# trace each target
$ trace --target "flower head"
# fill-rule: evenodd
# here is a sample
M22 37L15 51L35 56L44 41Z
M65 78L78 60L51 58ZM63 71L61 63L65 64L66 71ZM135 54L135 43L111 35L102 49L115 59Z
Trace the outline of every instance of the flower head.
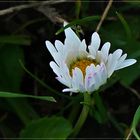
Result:
M50 41L46 41L46 45L48 49L55 61L50 61L50 65L54 72L57 76L56 79L60 82L68 87L69 88L63 89L63 92L92 92L99 89L100 86L106 83L108 78L112 75L114 71L124 68L133 64L136 63L136 59L126 59L127 55L128 54L122 54L123 51L120 49L118 49L112 53L109 54L110 45L112 45L108 42L107 42L103 45L101 49L99 49L101 40L97 32L93 32L91 39L91 45L87 46L84 38L82 42L70 27L66 29L65 28L65 33L66 37L64 43L64 45L61 41L57 40L55 42L55 47ZM64 23L65 27L66 23Z

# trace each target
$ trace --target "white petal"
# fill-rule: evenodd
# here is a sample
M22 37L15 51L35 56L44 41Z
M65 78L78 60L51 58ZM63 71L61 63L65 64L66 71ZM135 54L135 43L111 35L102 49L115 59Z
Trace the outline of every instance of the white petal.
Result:
M64 85L69 87L69 83L62 77L56 77L57 80Z
M136 63L137 61L134 59L126 59L128 60L124 60L124 62L115 70L117 70L127 67Z
M107 79L107 71L105 65L102 63L96 67L97 71L97 75L96 73L95 78L96 83L95 81L95 88L94 86L95 90L99 89L99 87L106 83Z
M117 50L112 54L109 55L107 65L108 77L110 77L112 75L116 68L118 61L118 60L121 56L122 55L122 51L123 50L119 49Z
M92 35L91 41L91 45L88 46L89 52L95 60L96 57L96 54L100 46L100 42L101 42L100 38L97 32L94 32Z
M75 69L73 70L72 71L72 88L78 89L79 85L79 84L78 81L79 83L77 75L77 71Z
M81 43L81 47L80 48L84 51L86 52L87 46L84 38Z
M47 41L46 40L46 45L50 53L58 65L60 65L60 63L62 60L61 56L63 55L59 55L59 54L56 49L51 42Z
M122 63L123 63L127 56L127 54L123 54L125 55L122 55L118 61L117 65L115 69L116 71Z
M61 64L63 60L62 54L61 56L59 53L53 53L53 55L52 55L55 61L58 65L59 66L61 66Z
M96 61L100 63L100 62L104 62L102 59L102 55L101 51L97 51L96 56Z
M68 87L71 87L71 76L69 74L69 70L66 64L64 63L62 63L61 67L60 67L58 72L58 69L54 69L53 69L56 74L57 72L58 76L58 77L55 78L59 81L60 81L60 82ZM52 67L54 68L55 67L56 68L57 64L56 67L53 63Z
M101 77L101 84L102 86L105 82L106 84L107 78L107 72L106 67L104 63L101 63L100 68L100 72L99 70Z
M96 68L96 74L94 75L95 81L95 90L96 90L101 86L102 80L100 69L100 65L97 65Z
M74 83L73 87L77 87L75 88L79 89L80 92L85 92L84 87L84 80L82 71L78 68L76 67L73 71L73 85Z
M55 46L58 52L62 54L63 52L63 48L64 46L62 42L58 40L55 41Z
M110 69L112 62L112 54L110 53L108 57L108 61L106 67L107 67L108 77L110 77L110 71L111 67Z
M71 88L65 88L67 89L63 89L62 92L72 92L76 93L79 92L77 89Z
M88 87L88 91L91 92L92 92L99 89L100 86L106 83L107 79L107 73L105 65L102 63L101 64L96 66L94 70L94 73L92 79L94 79L94 82L91 82L90 86Z
M123 51L121 49L117 49L112 55L114 55L111 57L114 57L117 61L121 56Z
M57 52L56 47L55 49L54 45L49 41L44 42L46 43L46 46L53 57L53 54Z
M81 42L79 38L75 33L69 26L68 29L67 27L64 31L66 36L65 44L67 44L71 46L73 47L71 48L78 48ZM64 27L66 24L67 23L64 23Z
M61 75L60 70L60 69L57 64L53 61L51 61L50 64L50 66L53 70L56 75L59 76Z
M61 66L62 74L63 77L67 83L68 87L71 87L71 77L69 73L69 70L66 64L64 63L62 63L62 68Z
M111 53L108 58L107 67L108 77L110 77L112 75L115 70L117 63L117 59L114 57L113 56Z
M96 52L95 48L93 48L90 44L88 47L89 53L90 55L89 56L94 59L96 58Z
M102 47L101 52L103 61L106 63L108 56L109 51L111 44L108 42L106 42Z
M88 92L89 90L91 85L95 83L94 75L96 74L95 66L92 64L89 66L88 65L86 69L85 82L85 88Z
M76 66L75 71L77 75L77 77L79 84L82 84L83 86L83 75L82 71L78 68Z
M99 36L97 32L94 32L92 35L91 43L91 47L92 47L97 51L99 49L100 43L101 41Z

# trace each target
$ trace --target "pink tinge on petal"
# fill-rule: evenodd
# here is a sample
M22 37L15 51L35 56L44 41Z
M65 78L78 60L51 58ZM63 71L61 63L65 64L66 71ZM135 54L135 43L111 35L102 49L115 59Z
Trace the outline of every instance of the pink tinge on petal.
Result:
M95 80L94 77L96 74L95 66L92 64L86 68L85 82L85 87L87 91L88 91L90 87L94 82L95 84Z

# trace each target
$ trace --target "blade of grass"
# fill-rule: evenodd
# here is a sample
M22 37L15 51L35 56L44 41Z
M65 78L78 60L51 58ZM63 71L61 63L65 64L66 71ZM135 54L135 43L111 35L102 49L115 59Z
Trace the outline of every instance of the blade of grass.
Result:
M116 12L116 13L124 28L128 39L130 39L132 36L132 34L129 26L126 20L125 19L120 13Z
M53 97L49 96L37 96L33 95L21 94L9 92L0 91L0 97L11 98L31 98L43 100L54 102L56 102L56 101Z
M0 91L0 97L6 98L7 101L14 110L17 115L18 115L22 122L26 125L32 120L32 116L35 118L36 118L40 117L33 111L31 107L26 104L28 103L23 101L23 100L19 102L19 100L15 100L15 98L31 98L43 100L54 102L56 102L56 101L53 97L47 96L36 96L23 94L15 93ZM29 112L28 112L30 109L30 113L34 113L31 115L29 115Z
M55 34L57 35L64 31L65 29L72 26L77 24L80 25L81 25L85 23L90 22L94 20L99 20L100 18L100 16L91 16L84 18L75 20L69 23L69 24L64 27L63 27L56 32Z
M140 106L139 106L135 113L132 124L132 131L135 137L139 140L140 140L140 137L136 129L138 124L140 121Z

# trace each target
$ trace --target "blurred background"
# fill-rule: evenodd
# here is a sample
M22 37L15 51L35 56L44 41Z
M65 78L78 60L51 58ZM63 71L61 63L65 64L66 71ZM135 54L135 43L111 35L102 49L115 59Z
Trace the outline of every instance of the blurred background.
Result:
M82 98L77 95L69 96L69 94L61 93L64 86L57 81L54 74L49 65L52 58L45 45L45 41L48 40L54 43L56 39L64 42L65 37L63 31L57 34L55 33L63 27L63 21L65 20L70 23L72 28L78 33L81 39L85 38L87 44L90 44L91 35L96 30L105 9L109 2L108 0L102 1L91 1L77 0L73 1L69 0L61 0L55 1L51 0L47 1L27 1L29 0L13 1L0 1L0 91L39 96L53 96L57 101L58 103L48 102L41 100L25 98L0 98L0 138L16 138L21 137L25 134L21 134L27 125L33 120L35 121L46 116L60 116L72 120L72 124L76 120L77 116L80 111L81 107L78 101ZM115 73L105 86L101 90L101 97L107 109L107 113L112 115L108 121L104 121L105 118L99 119L93 114L96 112L91 112L78 137L85 138L93 138L108 137L117 138L122 137L122 133L127 136L135 112L140 102L140 78L140 13L140 4L139 0L137 1L114 0L112 4L109 8L108 13L98 31L102 40L102 44L108 41L111 42L111 51L121 48L126 53L128 53L128 58L133 58L137 59L137 63L129 68L126 68ZM30 127L30 134L34 132ZM140 125L136 130L140 131ZM62 129L66 129L64 125Z

